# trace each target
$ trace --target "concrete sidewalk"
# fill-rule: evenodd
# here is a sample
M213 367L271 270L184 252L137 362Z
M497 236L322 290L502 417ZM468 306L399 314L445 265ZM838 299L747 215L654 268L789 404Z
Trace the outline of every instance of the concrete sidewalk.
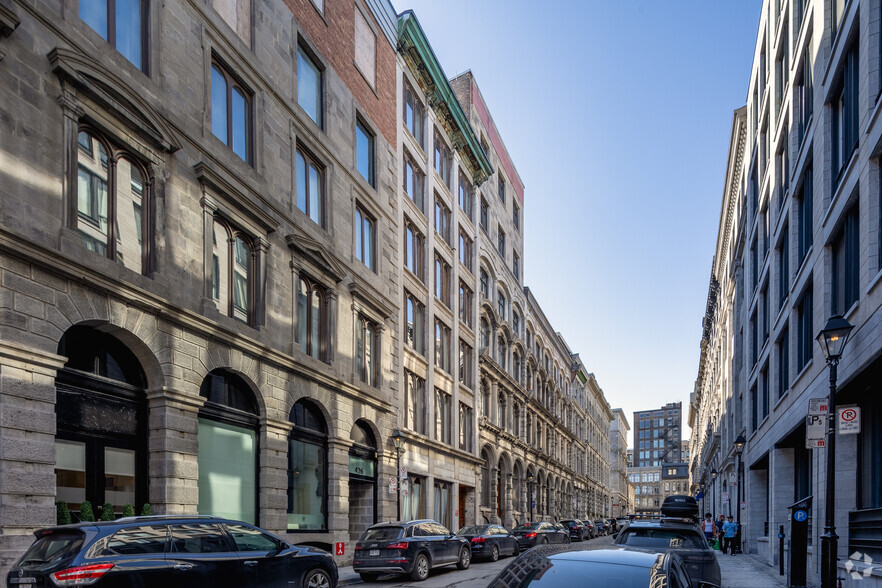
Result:
M721 570L722 588L770 588L779 587L784 588L786 584L786 577L778 574L778 570L746 554L739 554L734 556L716 551Z
M359 575L355 573L352 566L338 567L338 586L348 586L363 583Z

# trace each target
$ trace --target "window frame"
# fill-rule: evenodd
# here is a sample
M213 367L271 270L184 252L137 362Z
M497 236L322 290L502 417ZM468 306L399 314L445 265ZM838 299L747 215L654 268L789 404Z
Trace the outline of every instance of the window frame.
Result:
M105 14L107 27L106 36L96 29L87 21L83 17L82 13L83 7L87 4L86 0L79 0L78 12L77 16L90 29L97 34L109 44L130 63L145 75L150 75L149 60L149 32L150 4L149 0L139 0L140 34L139 50L141 63L137 64L122 52L117 46L118 35L116 13L116 0L95 0L96 4L104 4L106 8Z
M210 65L211 95L211 110L212 124L211 133L249 166L254 166L254 92L247 87L236 75L232 73L231 68L214 55ZM222 138L215 133L214 126L214 71L218 71L223 76L225 84L225 100L226 110L225 115L226 139ZM245 138L245 157L235 151L234 142L233 108L232 104L233 92L237 88L245 101L245 127L243 131Z
M405 78L403 86L403 104L402 119L405 126L421 149L425 150L425 127L426 123L425 108L409 81ZM408 120L408 106L413 113L413 127ZM417 113L419 113L419 127L416 126Z
M330 354L330 301L328 288L319 281L301 273L299 277L299 282L295 298L297 302L297 313L295 317L297 324L295 331L297 348L306 355L323 362L328 363ZM319 303L318 347L313 354L314 344L313 340L314 331L312 307L312 296L318 296ZM306 326L300 327L300 299L301 289L306 284L305 310ZM302 330L305 335L306 341L300 340Z
M377 322L362 314L358 314L356 318L354 344L355 370L359 380L369 386L378 387L379 381L380 334L381 328ZM370 351L364 344L370 340Z
M294 206L309 218L312 222L325 229L327 222L326 173L326 166L309 151L301 145L297 145L295 152L295 174L297 175ZM318 184L319 194L317 200L321 209L318 214L318 221L313 214L312 207L312 196L308 174L314 168L318 177ZM303 195L304 207L299 206L301 200L299 192L301 184L299 165L301 160L303 161L305 179L303 186L307 192Z
M378 261L376 248L377 240L377 222L375 217L367 211L367 209L356 201L355 210L355 256L357 260L374 273L378 273L377 263ZM370 236L365 240L365 226L370 228ZM369 262L365 262L365 251L368 251Z
M312 49L307 46L302 38L297 40L297 68L296 72L297 86L296 102L310 120L317 125L320 129L324 129L325 110L324 106L325 88L324 90L325 68ZM301 84L302 78L300 70L301 62L300 63L301 55L307 63L315 71L317 80L316 89L316 105L317 111L315 117L308 111L301 101L301 96L303 85Z
M256 326L255 316L257 289L257 252L258 246L257 239L220 214L215 214L212 223L212 231L218 224L225 230L227 239L226 295L227 309L217 308L224 315L246 323L250 326ZM236 315L235 293L236 277L236 241L241 238L250 249L249 261L247 269L247 308L239 308L240 312L244 311L245 318ZM215 279L215 269L219 270L219 259L212 250L213 263L211 276L212 298L217 305L220 301L220 276ZM213 243L220 249L221 245L217 242Z

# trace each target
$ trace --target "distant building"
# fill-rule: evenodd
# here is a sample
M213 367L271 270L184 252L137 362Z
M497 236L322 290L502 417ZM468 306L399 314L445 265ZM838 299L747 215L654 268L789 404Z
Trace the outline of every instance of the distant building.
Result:
M627 435L630 428L625 414L622 409L617 408L613 411L613 418L610 422L609 434L610 440L610 489L611 495L610 516L618 517L632 511L632 505L629 501L628 458L629 451L627 447Z
M634 487L634 507L632 512L640 514L659 514L663 497L662 490L662 468L654 466L636 467L628 468L628 478Z
M682 419L682 407L680 402L666 404L658 409L634 412L634 456L633 463L634 467L662 466L666 463L681 463Z

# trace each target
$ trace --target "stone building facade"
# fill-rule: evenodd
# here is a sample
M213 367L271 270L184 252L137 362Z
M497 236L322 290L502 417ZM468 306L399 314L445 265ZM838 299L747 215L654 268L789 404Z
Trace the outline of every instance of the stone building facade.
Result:
M617 517L624 516L633 511L633 505L630 501L627 452L628 446L628 432L630 428L626 415L622 409L617 408L612 410L613 418L610 422L609 434L610 444L610 479L611 505L610 516Z
M704 481L717 512L734 513L743 523L744 548L774 566L782 557L788 570L796 558L806 558L809 585L820 584L820 537L824 533L826 473L825 449L807 449L805 423L810 398L828 398L830 372L816 338L830 317L843 316L854 327L838 366L837 404L861 408L861 433L837 436L835 448L835 516L840 576L861 575L861 584L879 584L879 571L867 562L882 559L877 532L882 501L879 479L879 394L882 321L880 179L882 127L879 123L882 14L878 2L791 1L763 3L746 106L734 113L717 241L702 332L699 370L689 410L692 435L690 473L693 486ZM780 524L790 537L790 505L810 496L808 552L779 551L776 535ZM734 443L740 434L747 440L739 457Z

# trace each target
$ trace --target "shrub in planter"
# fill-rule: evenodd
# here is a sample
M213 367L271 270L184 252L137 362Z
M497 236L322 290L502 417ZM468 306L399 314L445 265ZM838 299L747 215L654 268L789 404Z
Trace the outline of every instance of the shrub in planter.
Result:
M152 507L150 503L145 503L142 508L141 515L142 516L152 516L153 514Z
M111 521L115 520L115 517L113 509L113 505L109 503L104 503L102 508L101 521Z
M72 520L71 514L68 505L65 500L56 502L57 512L57 525L66 525L71 524Z
M80 520L88 522L92 522L96 521L94 513L93 508L90 501L85 501L81 503L80 512Z
M122 516L125 517L131 517L135 516L135 510L133 505L131 504L125 504L123 507L122 512Z

